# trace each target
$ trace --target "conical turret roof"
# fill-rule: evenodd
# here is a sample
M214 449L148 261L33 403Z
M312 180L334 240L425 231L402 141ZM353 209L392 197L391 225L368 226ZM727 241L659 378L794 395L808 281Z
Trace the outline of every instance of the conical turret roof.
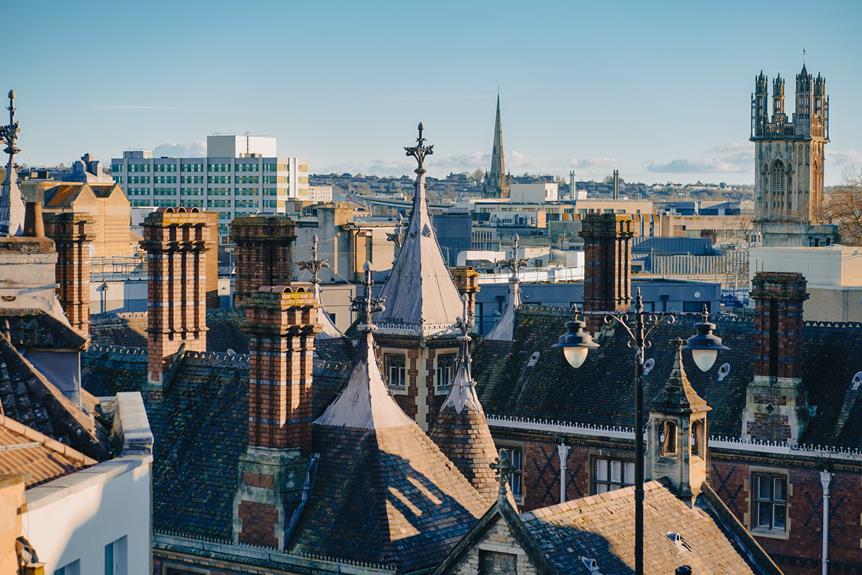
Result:
M427 337L456 334L458 318L461 306L459 293L446 266L432 223L427 203L425 182L424 157L432 152L433 146L424 146L420 125L419 146L407 148L408 152L419 160L412 211L403 245L380 295L386 301L386 309L376 314L375 319L381 334L389 333Z
M677 348L675 353L674 362L671 373L665 385L652 401L651 410L656 412L681 414L686 413L694 413L711 410L705 400L699 396L690 383L683 367L682 346L682 340L677 340Z
M491 465L499 456L489 428L486 416L476 393L474 381L471 374L469 348L470 338L467 334L466 309L462 326L461 347L457 362L457 370L449 393L442 405L430 435L432 439L470 482L479 493L489 501L493 501L498 495L498 483Z

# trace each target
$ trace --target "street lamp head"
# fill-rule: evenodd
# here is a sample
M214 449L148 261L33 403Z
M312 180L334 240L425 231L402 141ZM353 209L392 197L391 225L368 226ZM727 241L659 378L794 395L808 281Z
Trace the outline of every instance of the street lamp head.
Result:
M701 371L705 372L712 368L716 360L718 352L729 350L729 348L723 345L721 338L714 334L715 324L709 322L709 314L705 304L702 314L702 321L695 326L697 333L688 339L684 349L691 351L694 362Z
M585 323L579 319L577 304L571 309L573 310L572 319L565 324L567 331L559 337L558 342L553 347L562 348L565 359L575 369L579 368L585 361L590 349L594 349L600 347L593 340L591 336L588 332L584 331Z

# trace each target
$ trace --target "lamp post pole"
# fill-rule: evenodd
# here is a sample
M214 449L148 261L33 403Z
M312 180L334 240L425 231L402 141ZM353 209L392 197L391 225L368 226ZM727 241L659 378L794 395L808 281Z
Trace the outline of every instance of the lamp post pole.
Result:
M636 422L635 433L636 448L635 453L635 575L644 575L643 567L644 495L644 445L643 422L643 377L645 357L645 338L644 315L642 297L638 291L635 309L635 320L634 341L636 351L635 372L635 418Z

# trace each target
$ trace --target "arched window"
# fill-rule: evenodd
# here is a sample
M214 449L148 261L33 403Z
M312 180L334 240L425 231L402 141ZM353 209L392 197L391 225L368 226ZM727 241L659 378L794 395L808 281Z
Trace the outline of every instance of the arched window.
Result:
M691 427L691 452L693 456L704 457L704 446L705 438L703 432L704 429L702 420L697 420L692 422Z
M784 164L780 160L776 160L773 164L770 173L770 191L775 201L780 201L783 197L785 190L785 182L786 180Z
M659 434L659 439L661 447L661 455L672 455L676 453L677 449L677 444L676 425L670 421L662 421Z

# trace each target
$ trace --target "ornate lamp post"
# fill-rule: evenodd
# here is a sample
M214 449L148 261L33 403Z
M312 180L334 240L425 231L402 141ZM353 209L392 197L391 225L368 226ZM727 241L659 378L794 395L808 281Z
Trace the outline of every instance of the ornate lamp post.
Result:
M644 311L642 296L639 289L635 300L634 323L630 324L629 313L607 313L603 319L606 324L617 323L629 337L629 346L635 350L635 441L636 445L635 462L635 575L643 575L643 512L644 490L643 382L645 352L651 345L649 338L654 329L663 323L673 324L677 316L672 313L648 313ZM701 323L696 324L697 333L688 339L684 349L691 350L693 359L700 370L707 371L712 367L720 350L729 350L714 333L715 325L708 321L709 315L705 305ZM576 305L573 309L573 319L566 323L567 332L561 335L555 347L561 348L568 363L574 368L579 368L586 360L589 350L600 347L584 329L585 323L578 318L578 310Z

